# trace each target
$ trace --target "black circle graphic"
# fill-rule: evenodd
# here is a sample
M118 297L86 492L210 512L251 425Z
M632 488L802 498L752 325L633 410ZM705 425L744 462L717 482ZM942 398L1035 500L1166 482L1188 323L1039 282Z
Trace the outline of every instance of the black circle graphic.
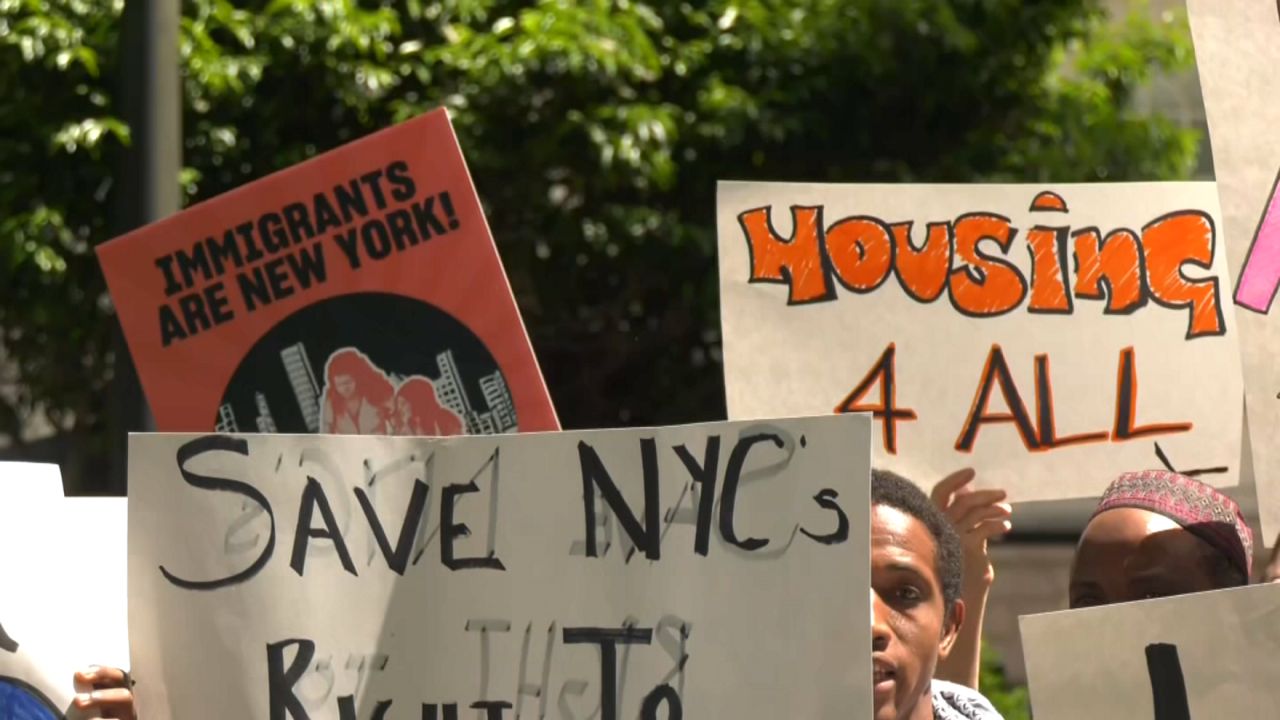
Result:
M225 389L214 423L219 432L271 432L290 433L325 432L321 418L326 412L327 367L331 358L358 356L363 363L397 389L413 378L424 378L433 384L439 405L450 409L462 423L460 430L473 434L515 431L515 412L505 377L483 342L460 321L437 307L416 299L388 293L356 293L333 297L302 308L269 330L244 356Z

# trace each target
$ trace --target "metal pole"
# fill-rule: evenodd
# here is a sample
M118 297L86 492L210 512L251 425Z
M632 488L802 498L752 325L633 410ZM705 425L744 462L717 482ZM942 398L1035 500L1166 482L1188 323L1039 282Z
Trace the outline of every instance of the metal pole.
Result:
M182 161L182 97L179 68L179 0L125 0L120 36L121 70L118 97L121 114L131 129L131 146L125 154L118 183L116 232L122 233L166 217L181 208L179 177ZM110 463L106 479L89 478L88 487L123 495L127 486L127 432L154 429L153 422L118 323L115 329L115 371L107 426L110 436Z

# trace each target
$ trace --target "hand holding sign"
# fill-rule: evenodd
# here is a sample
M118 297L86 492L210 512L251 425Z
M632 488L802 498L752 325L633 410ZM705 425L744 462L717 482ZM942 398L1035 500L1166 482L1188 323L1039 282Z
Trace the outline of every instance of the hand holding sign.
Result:
M73 702L76 709L92 717L122 720L132 720L136 717L133 698L127 673L117 668L94 666L75 673L74 683L77 694Z
M976 689L979 680L982 631L987 597L996 575L988 551L988 542L1010 531L1012 507L1005 500L1008 494L1002 490L973 490L972 484L978 474L971 469L963 469L950 474L933 487L932 500L941 509L959 533L964 550L962 594L966 609L966 616L951 652L946 659L939 662L937 677Z
M1006 502L1007 492L998 489L974 490L971 485L977 476L973 469L963 469L950 474L933 488L932 499L944 512L959 533L965 549L964 563L966 588L972 582L989 585L994 580L994 571L988 552L988 542L1009 532L1012 528L1011 520L1012 506Z

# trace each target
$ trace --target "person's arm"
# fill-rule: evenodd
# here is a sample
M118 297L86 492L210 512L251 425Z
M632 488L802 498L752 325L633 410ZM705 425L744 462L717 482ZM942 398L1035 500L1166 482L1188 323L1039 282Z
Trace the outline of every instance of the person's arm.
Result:
M76 673L73 679L77 694L73 701L74 708L85 717L119 720L136 720L132 691L127 673L117 668L92 666Z
M988 595L994 581L995 573L987 550L988 540L1004 535L1011 530L1011 506L1003 501L1008 495L1002 490L974 490L968 486L977 475L972 469L964 469L951 474L936 485L932 492L932 500L946 515L960 535L964 549L964 571L962 583L962 596L966 609L965 619L947 658L938 662L935 677L978 690L980 673L982 629Z

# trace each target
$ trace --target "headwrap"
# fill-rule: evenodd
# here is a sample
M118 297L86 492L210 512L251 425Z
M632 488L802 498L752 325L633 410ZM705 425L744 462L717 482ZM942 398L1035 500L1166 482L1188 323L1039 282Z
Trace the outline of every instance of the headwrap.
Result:
M1244 573L1246 580L1251 577L1253 546L1252 534L1236 502L1219 491L1200 481L1178 473L1160 470L1124 473L1107 488L1091 518L1109 509L1126 507L1147 510L1169 518L1208 544L1228 559L1232 565Z

